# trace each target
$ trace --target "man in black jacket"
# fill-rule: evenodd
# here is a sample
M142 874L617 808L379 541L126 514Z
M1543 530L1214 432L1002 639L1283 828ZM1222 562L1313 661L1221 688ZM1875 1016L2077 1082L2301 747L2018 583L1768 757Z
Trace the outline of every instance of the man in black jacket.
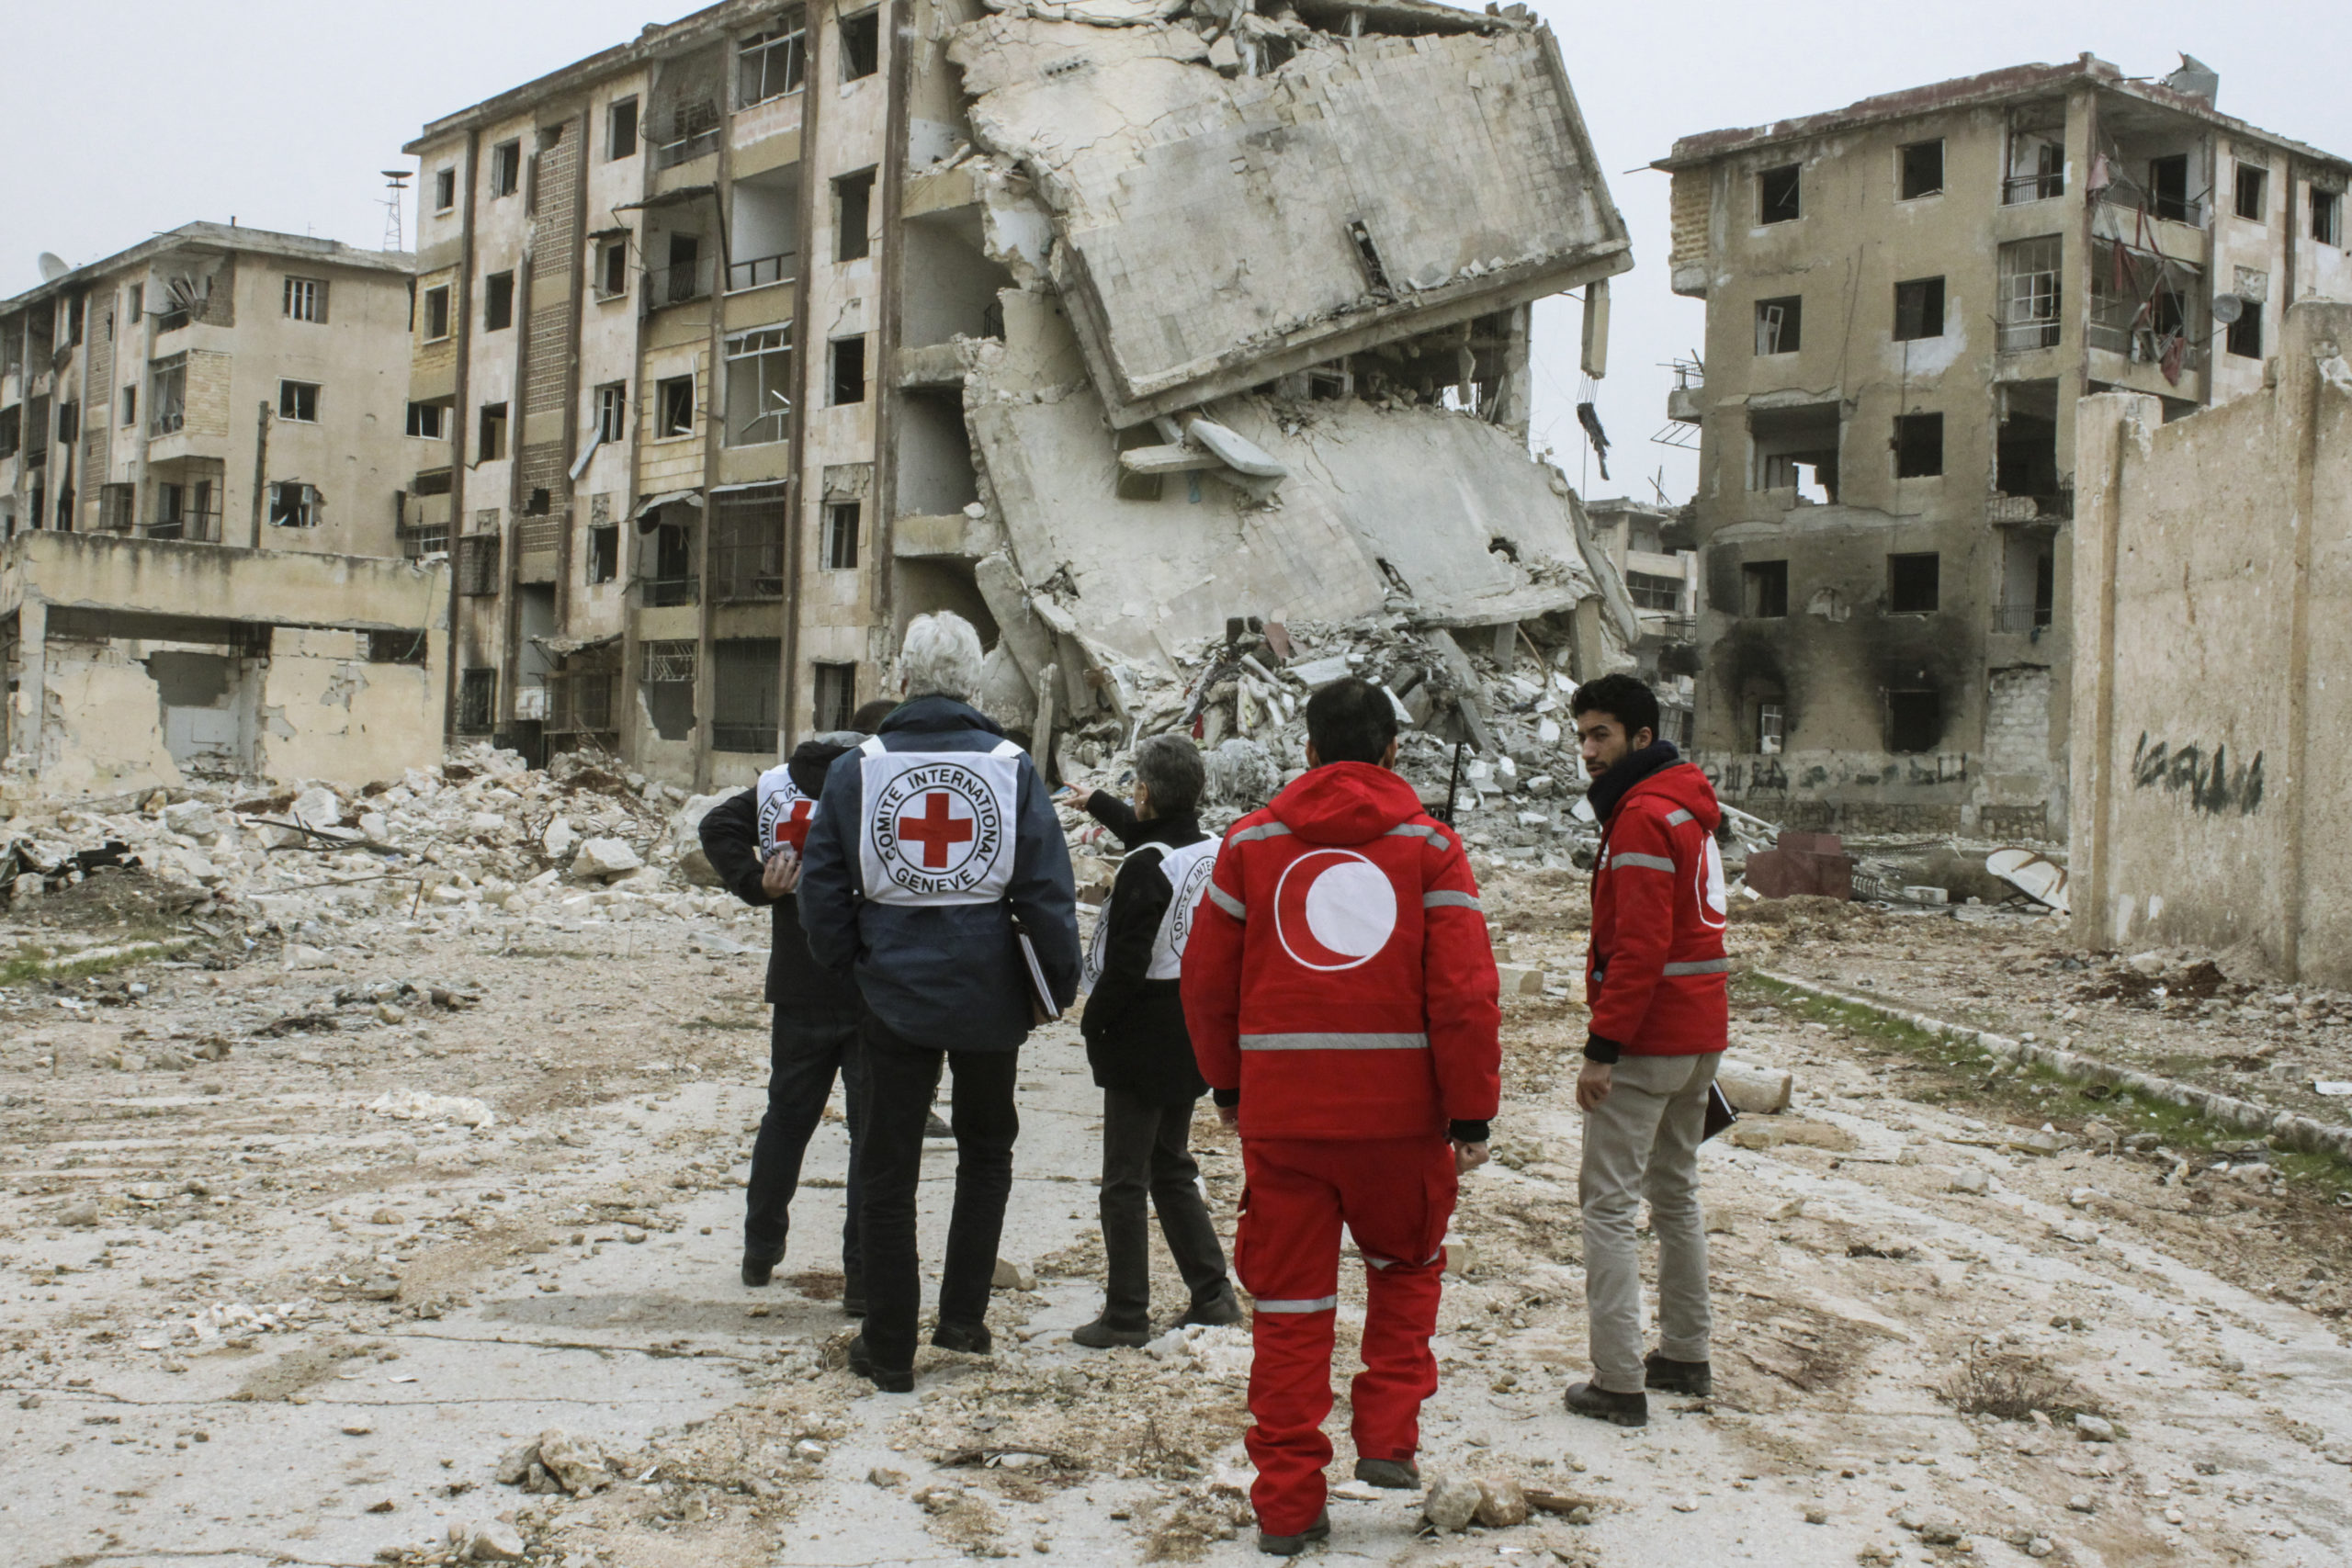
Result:
M786 763L763 773L757 784L712 807L698 827L705 855L727 886L747 904L772 908L772 944L763 996L773 1006L769 1100L753 1147L748 1189L741 1277L746 1286L765 1287L786 1253L791 1204L808 1140L820 1122L837 1071L842 1081L852 1140L842 1243L843 1307L853 1316L865 1313L865 1290L856 1222L860 1191L855 1132L865 1099L865 1078L855 1047L859 1003L855 987L813 960L801 929L796 890L801 869L800 853L831 762L865 740L863 733L835 732L804 740Z
M1201 831L1195 809L1204 780L1200 752L1188 738L1166 734L1148 738L1136 750L1134 807L1098 790L1083 800L1085 809L1119 837L1127 852L1098 920L1084 968L1091 993L1080 1023L1095 1080L1104 1092L1102 1181L1099 1202L1107 1263L1105 1305L1098 1319L1073 1331L1072 1341L1087 1348L1139 1347L1151 1337L1147 1194L1191 1297L1179 1324L1238 1325L1243 1318L1227 1274L1225 1258L1201 1192L1188 1140L1195 1105L1207 1088L1196 1066L1177 979L1193 912L1214 865L1219 840Z
M1018 1052L1037 1016L1021 936L1032 942L1043 982L1057 1009L1074 999L1080 966L1071 863L1046 788L1028 756L969 703L980 682L981 649L974 628L950 612L910 621L899 654L906 698L866 743L833 763L808 840L800 886L800 910L811 953L838 973L853 976L865 1005L858 1031L868 1086L859 1138L860 1226L870 1313L848 1352L851 1369L889 1393L911 1391L921 1293L914 1224L924 1123L944 1065L954 1072L952 1125L959 1156L933 1345L985 1354L992 1346L985 1317L1012 1175Z

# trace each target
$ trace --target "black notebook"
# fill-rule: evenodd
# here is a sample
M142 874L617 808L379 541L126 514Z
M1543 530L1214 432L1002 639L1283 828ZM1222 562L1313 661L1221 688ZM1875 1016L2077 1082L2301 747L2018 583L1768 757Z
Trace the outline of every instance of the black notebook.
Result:
M1059 1020L1062 1011L1055 1000L1030 936L1016 920L1013 927L1024 964L1033 1000L1033 1012L1039 1022L1050 1022Z
M1737 1113L1730 1105L1718 1081L1710 1084L1710 1090L1704 1116L1702 1142L1713 1138L1735 1124L1738 1119Z

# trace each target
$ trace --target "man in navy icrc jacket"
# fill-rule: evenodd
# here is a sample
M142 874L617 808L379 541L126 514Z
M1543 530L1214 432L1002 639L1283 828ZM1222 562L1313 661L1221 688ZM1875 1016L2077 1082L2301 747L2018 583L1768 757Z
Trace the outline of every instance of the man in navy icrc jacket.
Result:
M1074 1000L1080 968L1072 868L1048 792L1027 755L971 705L983 658L976 631L962 618L944 611L910 623L899 657L906 698L869 742L833 763L807 842L798 905L810 952L821 964L854 978L867 1010L860 1028L868 1081L865 1125L858 1134L868 1317L851 1350L851 1367L887 1391L910 1390L920 1302L914 1203L925 1122L944 1064L953 1074L952 1120L958 1150L956 1191L940 1292L935 1346L985 1353L991 1342L984 1319L1011 1180L1017 1054L1034 1021L1030 980L1012 923L1026 931L1057 1006Z

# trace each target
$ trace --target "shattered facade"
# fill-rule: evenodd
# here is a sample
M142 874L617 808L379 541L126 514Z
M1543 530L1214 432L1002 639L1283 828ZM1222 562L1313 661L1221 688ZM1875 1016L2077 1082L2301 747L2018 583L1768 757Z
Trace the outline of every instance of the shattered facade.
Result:
M447 570L400 559L398 492L429 443L407 404L410 257L239 227L193 222L0 303L0 631L6 655L6 791L109 791L184 785L196 778L382 774L437 748L442 728Z
M2215 112L2211 76L2138 82L2087 54L2073 64L2025 66L1874 98L1826 115L1683 139L1657 166L1672 172L1673 288L1709 303L1703 385L1677 391L1669 414L1700 428L1698 534L1705 568L1696 748L1725 799L1795 827L2056 839L2065 832L2077 605L2073 602L2077 399L2105 389L2155 396L2168 419L2260 391L2276 362L2281 313L2290 301L2352 295L2344 213L2349 164Z
M2276 350L2276 384L2193 418L2168 423L2154 398L2120 394L2085 401L2079 423L2084 480L2074 562L2077 637L2071 864L2075 940L2089 946L2250 948L2284 977L2335 987L2352 983L2352 902L2338 874L2352 824L2339 770L2352 763L2352 564L2342 543L2352 532L2352 304L2304 302L2288 311Z
M1428 4L1215 9L1166 0L1005 8L922 0L890 10L723 4L424 128L413 397L448 409L454 445L411 485L412 526L451 529L457 574L455 728L532 750L602 746L649 774L702 787L747 782L795 734L838 725L887 688L898 633L914 615L946 607L973 619L990 649L988 705L1041 753L1076 728L1126 739L1138 683L1168 676L1235 616L1327 621L1385 613L1430 627L1492 627L1566 613L1596 595L1566 481L1526 454L1529 302L1625 270L1631 258L1551 36L1517 8L1481 16Z
M1660 737L1688 750L1695 738L1695 676L1701 667L1695 640L1701 592L1691 506L1673 508L1619 498L1589 502L1588 560L1614 568L1639 631L1629 649L1640 675L1651 683L1662 707Z

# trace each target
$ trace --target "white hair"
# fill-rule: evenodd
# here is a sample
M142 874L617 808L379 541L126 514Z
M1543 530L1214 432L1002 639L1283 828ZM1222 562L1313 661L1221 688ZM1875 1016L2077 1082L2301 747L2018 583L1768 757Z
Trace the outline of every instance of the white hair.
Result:
M983 653L978 634L968 621L948 610L914 617L904 633L899 656L899 670L905 695L910 698L937 694L969 703L981 685Z

